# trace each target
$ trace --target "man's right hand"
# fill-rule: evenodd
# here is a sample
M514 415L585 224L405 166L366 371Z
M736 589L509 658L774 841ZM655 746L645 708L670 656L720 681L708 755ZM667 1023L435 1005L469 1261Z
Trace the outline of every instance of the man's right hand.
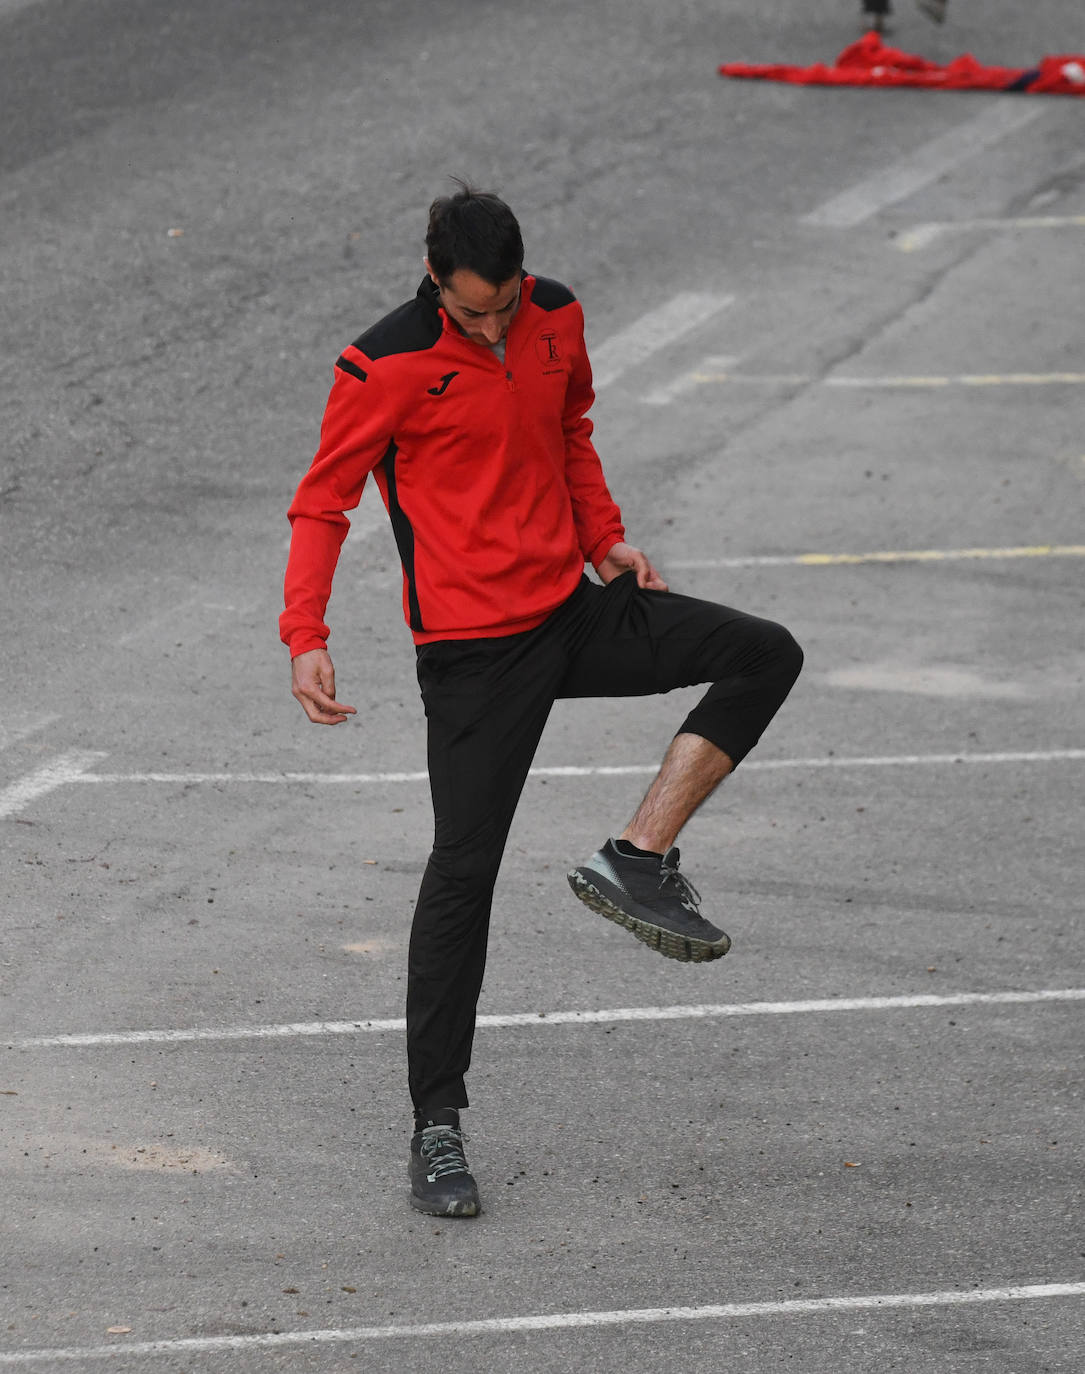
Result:
M292 661L292 692L312 722L327 725L335 725L343 722L348 716L357 713L354 707L335 701L335 674L331 658L326 649L320 648L297 655Z

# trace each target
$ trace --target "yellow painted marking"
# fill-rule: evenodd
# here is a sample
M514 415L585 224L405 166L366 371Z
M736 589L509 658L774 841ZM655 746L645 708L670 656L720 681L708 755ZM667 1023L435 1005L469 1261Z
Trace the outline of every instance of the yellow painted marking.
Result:
M1076 385L1085 383L1085 373L1056 372L1037 374L1021 373L999 374L964 374L953 376L914 376L862 378L856 377L829 377L824 380L826 385L848 387L940 387L957 385L974 387L1051 385L1062 384Z
M811 553L797 556L795 562L801 565L818 566L872 563L927 562L966 560L990 560L1047 557L1085 557L1085 545L1037 545L1005 548L981 548L950 550L924 550L871 552L854 554L842 553L833 554Z
M984 218L955 222L951 221L922 224L899 235L894 241L894 246L901 252L913 252L926 247L937 238L945 234L962 233L986 230L1006 231L1076 227L1085 227L1085 215L1067 216L1031 216L1007 219Z
M877 551L857 553L810 553L795 555L758 555L689 560L666 559L667 569L721 569L725 568L799 566L820 567L870 564L929 563L970 560L998 560L1053 557L1085 557L1085 544L1046 544L1014 547L929 550ZM87 773L86 780L94 780L96 775Z
M930 375L838 376L817 377L809 374L749 374L721 371L693 373L691 378L695 384L740 384L794 386L819 384L839 388L864 389L942 389L952 387L995 387L1073 385L1085 385L1085 372Z

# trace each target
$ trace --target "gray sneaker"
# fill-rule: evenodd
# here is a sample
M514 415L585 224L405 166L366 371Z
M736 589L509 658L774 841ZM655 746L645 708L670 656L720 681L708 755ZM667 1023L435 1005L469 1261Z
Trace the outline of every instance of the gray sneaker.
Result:
M631 931L636 937L666 957L686 962L703 962L721 958L730 948L730 937L700 916L699 896L687 878L679 872L679 850L673 847L661 858L628 857L619 852L610 839L589 861L568 873L568 881L576 896L595 912Z
M940 24L945 22L947 7L947 0L917 0L917 6L921 12L933 21Z

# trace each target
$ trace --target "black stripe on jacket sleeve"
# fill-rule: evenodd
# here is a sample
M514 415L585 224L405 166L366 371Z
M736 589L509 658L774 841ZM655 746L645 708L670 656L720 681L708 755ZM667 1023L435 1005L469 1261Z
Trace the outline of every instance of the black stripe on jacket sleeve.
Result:
M367 381L367 373L355 363L341 354L336 362L335 366L355 377L362 382Z

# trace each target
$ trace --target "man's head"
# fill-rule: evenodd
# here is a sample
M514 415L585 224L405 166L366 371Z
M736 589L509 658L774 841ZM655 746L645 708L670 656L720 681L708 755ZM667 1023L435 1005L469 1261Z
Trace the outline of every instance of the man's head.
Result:
M519 225L511 210L496 195L463 186L455 195L436 199L431 206L427 236L426 270L439 288L443 309L469 338L481 343L494 344L503 339L519 302L519 291L524 249Z

